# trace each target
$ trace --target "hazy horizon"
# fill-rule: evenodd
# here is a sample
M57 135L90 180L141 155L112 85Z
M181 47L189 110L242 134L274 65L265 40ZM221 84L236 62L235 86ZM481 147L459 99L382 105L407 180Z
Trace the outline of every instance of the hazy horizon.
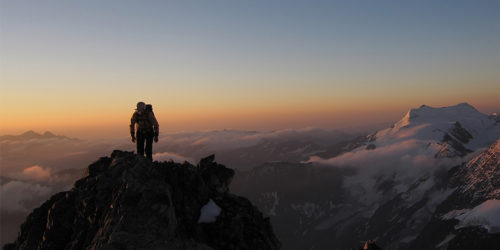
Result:
M256 131L262 132L271 131L277 131L291 129L304 129L313 128L331 130L337 130L349 133L370 133L390 126L402 118L410 108L419 108L419 106L411 107L400 113L394 112L394 114L383 113L383 117L378 113L371 113L367 111L359 114L354 113L349 117L345 118L353 124L348 124L345 122L336 124L336 118L333 114L331 120L322 123L313 117L297 123L283 122L281 126L274 124L266 124L258 126L252 126L247 124L241 125L237 123L224 123L226 124L215 123L211 126L207 126L207 122L199 126L198 122L203 122L206 117L195 118L194 124L187 124L183 126L169 124L168 120L156 114L161 125L161 134L167 134L189 132L214 131L223 130ZM65 127L35 126L20 126L10 129L2 129L0 135L19 135L30 130L42 134L47 131L59 135L81 139L108 139L128 137L129 120L124 116L123 123L114 125L106 124L102 126L69 126ZM482 109L472 105L480 112L488 115L494 113L500 113L500 107L482 108ZM442 107L457 105L456 103ZM246 120L241 119L241 123Z

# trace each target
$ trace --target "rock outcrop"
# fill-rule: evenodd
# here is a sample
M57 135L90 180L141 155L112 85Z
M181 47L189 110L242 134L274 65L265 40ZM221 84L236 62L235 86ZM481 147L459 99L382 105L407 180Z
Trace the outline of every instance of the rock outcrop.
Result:
M275 236L268 218L264 218L261 212L246 199L229 193L229 186L235 171L214 162L213 156L202 159L196 167L189 163L153 162L129 152L114 151L110 157L104 157L89 166L86 176L75 183L73 188L69 191L56 194L30 214L23 225L16 241L3 247L5 249L170 249L280 249L280 244ZM206 223L199 222L203 207L213 201L219 209L213 222Z
M381 248L372 241L373 240L369 240L367 241L366 241L364 245L362 246L364 247L355 248L351 248L351 250L382 250L382 248Z

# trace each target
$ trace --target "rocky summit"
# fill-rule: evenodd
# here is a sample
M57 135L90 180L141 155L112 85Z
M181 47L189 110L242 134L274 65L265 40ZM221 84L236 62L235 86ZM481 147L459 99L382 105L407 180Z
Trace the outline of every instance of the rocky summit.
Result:
M10 244L4 245L4 249L162 249L280 249L280 244L273 231L269 219L264 217L262 213L245 198L229 193L229 186L234 175L234 171L214 162L214 155L203 159L195 166L187 162L180 163L168 162L152 162L131 152L124 152L115 150L110 157L104 157L89 166L85 177L75 182L74 187L69 191L56 194L29 215L23 225L16 241Z

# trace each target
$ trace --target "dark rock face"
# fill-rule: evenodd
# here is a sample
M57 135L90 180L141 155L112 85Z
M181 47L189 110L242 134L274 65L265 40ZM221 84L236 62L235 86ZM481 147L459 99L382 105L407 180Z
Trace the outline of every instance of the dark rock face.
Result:
M357 240L358 235L346 235L338 236L330 230L316 230L315 228L329 213L336 214L340 209L327 210L330 208L345 201L347 195L342 188L342 176L353 174L352 170L317 166L311 164L291 163L268 163L247 172L240 172L235 176L232 186L232 191L240 195L247 197L265 213L269 215L272 219L274 231L283 244L283 249L348 249L358 244L360 240L351 241L354 236ZM357 217L353 216L345 220L357 221ZM325 216L324 211L328 211Z
M159 162L151 162L130 152L114 151L111 156L102 158L88 167L88 175L77 181L72 190L56 194L29 215L26 221L21 227L21 231L16 242L6 245L3 249L280 249L280 244L273 232L269 219L264 217L247 199L229 193L229 187L234 171L214 162L214 156L202 159L197 167L187 163ZM202 208L211 198L221 210L214 223L198 223Z
M464 143L468 143L473 137L466 129L462 127L462 125L458 122L457 121L454 125L453 129L451 130L451 134L461 142Z
M463 145L467 143L474 137L458 122L455 122L454 126L447 132L445 132L441 142L443 143L443 147L435 156L436 158L453 157L458 156L462 157L472 152L474 152Z

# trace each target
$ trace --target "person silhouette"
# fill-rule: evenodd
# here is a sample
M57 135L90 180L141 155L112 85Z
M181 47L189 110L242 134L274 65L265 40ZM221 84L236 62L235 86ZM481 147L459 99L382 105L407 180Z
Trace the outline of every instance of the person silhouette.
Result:
M159 125L155 116L152 111L152 107L149 103L147 106L144 102L138 102L136 107L137 107L131 118L130 131L132 142L137 143L137 154L143 156L146 154L146 158L152 160L152 149L153 139L156 144L158 141L159 129ZM137 124L137 130L135 129Z

